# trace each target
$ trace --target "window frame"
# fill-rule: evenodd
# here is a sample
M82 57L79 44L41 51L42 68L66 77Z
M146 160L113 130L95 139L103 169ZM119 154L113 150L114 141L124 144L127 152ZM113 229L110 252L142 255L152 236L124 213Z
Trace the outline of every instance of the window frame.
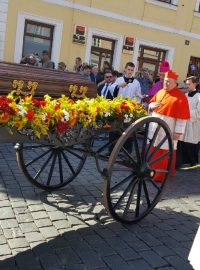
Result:
M18 15L17 20L17 26L15 40L14 58L14 62L18 63L21 61L22 55L23 42L24 30L25 21L26 19L44 23L47 24L52 25L55 27L54 32L54 36L52 46L52 51L51 60L57 65L59 61L60 57L61 45L63 28L63 24L64 24L62 20L58 20L46 17L37 16L37 15L24 12L20 12Z
M27 19L25 21L24 28L23 45L22 51L22 55L23 57L23 53L25 44L25 38L26 36L39 38L42 39L49 40L50 42L49 55L51 59L52 50L52 46L54 35L54 25L44 23L37 21L35 21ZM33 33L26 32L27 28L28 23L29 24L35 25L43 27L50 28L50 36L49 38L46 36L35 34L31 34Z
M196 0L196 3L194 12L199 14L200 12L200 0Z
M166 3L159 0L145 0L146 3L155 4L155 5L170 9L175 10L177 10L178 6L178 0L170 0L173 2L171 3Z

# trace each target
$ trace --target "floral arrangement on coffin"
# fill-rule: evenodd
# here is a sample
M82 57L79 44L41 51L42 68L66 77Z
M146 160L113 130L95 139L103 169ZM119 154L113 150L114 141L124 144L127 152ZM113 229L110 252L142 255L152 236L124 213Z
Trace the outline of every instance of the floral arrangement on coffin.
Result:
M101 128L110 128L115 121L123 123L132 122L137 119L147 115L147 113L143 105L136 102L136 100L125 99L121 97L116 98L112 100L105 99L99 96L99 97L92 99L85 98L85 99L73 101L73 100L63 95L57 99L52 99L49 95L45 95L43 100L36 99L31 96L27 96L23 98L14 98L14 90L6 97L0 96L0 126L14 127L18 130L31 129L38 138L42 135L47 135L52 128L60 135L62 135L78 125L85 127L91 127L96 129Z

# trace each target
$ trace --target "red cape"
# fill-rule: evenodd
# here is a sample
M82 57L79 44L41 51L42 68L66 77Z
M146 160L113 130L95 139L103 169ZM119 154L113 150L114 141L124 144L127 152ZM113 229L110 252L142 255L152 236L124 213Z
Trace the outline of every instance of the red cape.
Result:
M181 90L176 87L169 91L162 89L159 91L157 93L150 101L149 103L154 102L158 102L162 104L154 110L154 112L160 114L180 119L189 119L190 115L188 101L185 95Z

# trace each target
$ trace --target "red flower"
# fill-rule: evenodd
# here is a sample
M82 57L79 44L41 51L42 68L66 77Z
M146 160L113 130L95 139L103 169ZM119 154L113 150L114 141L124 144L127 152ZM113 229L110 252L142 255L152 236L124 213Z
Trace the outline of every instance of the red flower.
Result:
M55 110L59 110L60 109L60 105L58 104L55 105Z
M27 112L27 117L29 121L32 121L34 117L34 112L32 110L28 109Z
M128 106L126 102L122 102L121 107L121 109L125 109L126 111L130 111L130 107Z
M11 115L14 115L15 113L15 112L9 105L11 102L12 104L12 99L0 96L0 113L2 113L6 112Z
M45 100L41 100L33 99L32 102L35 107L45 107L46 105L46 101Z
M68 122L65 122L59 121L57 125L56 124L56 129L59 134L62 134L68 130L69 126Z

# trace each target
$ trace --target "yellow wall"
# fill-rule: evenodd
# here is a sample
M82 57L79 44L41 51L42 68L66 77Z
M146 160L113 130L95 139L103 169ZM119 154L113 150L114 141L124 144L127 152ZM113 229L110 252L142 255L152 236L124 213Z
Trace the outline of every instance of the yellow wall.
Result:
M200 40L177 34L149 28L135 24L90 13L53 4L49 4L40 0L10 0L9 4L4 52L4 60L13 62L14 58L15 42L18 13L23 12L39 16L58 20L63 22L63 29L60 54L60 60L66 62L69 69L71 70L74 64L75 57L80 56L84 61L86 52L86 45L72 43L73 29L74 24L78 24L112 33L123 35L132 36L141 40L146 40L155 43L161 44L175 48L174 55L173 68L179 72L181 81L185 78L190 56L200 56L200 52L199 48ZM113 0L68 0L67 2L83 5L86 7L103 10L134 19L146 21L178 30L196 33L200 33L200 17L193 16L196 0L179 0L179 4L177 10L173 10L139 0L115 0L113 5ZM126 62L133 60L133 55L121 53L120 70L121 72ZM190 40L190 46L185 45L185 39Z

